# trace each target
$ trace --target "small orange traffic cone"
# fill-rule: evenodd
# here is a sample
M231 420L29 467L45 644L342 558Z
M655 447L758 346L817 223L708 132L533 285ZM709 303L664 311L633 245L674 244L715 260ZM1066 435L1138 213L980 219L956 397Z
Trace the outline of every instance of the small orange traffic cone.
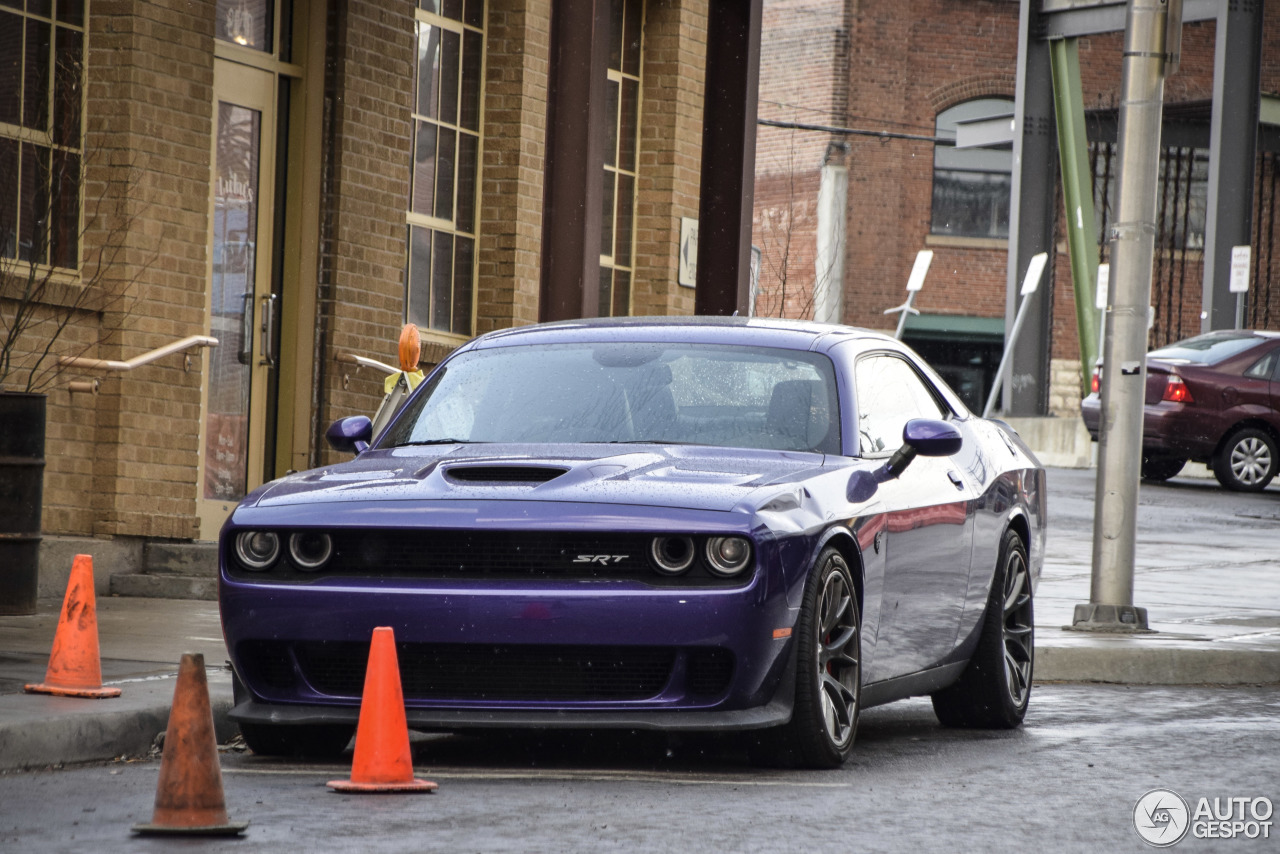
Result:
M402 792L430 792L439 788L435 782L414 779L404 702L400 679L393 629L389 627L377 627L373 632L354 750L351 779L330 781L326 785L335 791L349 793Z
M419 363L421 352L421 343L419 330L416 324L408 323L403 326L398 342L398 353L401 372L411 372L419 371Z
M24 685L25 692L87 698L107 698L120 696L122 689L102 687L92 561L91 555L75 555L44 682Z
M228 836L243 833L249 822L230 822L227 816L203 655L187 653L182 656L165 738L152 823L133 825L132 832L144 835L204 835Z

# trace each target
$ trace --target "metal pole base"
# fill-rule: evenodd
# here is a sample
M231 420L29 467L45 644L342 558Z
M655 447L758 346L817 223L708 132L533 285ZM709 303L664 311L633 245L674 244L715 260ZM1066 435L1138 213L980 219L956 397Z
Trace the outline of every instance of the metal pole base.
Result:
M1067 630L1090 632L1124 633L1133 634L1157 633L1148 627L1147 609L1130 605L1111 605L1090 603L1076 605L1074 610L1073 625L1062 627Z

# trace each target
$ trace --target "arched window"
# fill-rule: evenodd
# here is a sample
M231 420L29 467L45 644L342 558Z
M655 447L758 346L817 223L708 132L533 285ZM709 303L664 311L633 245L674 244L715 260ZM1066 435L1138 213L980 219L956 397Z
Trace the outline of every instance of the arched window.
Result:
M932 203L931 234L980 238L1007 238L1009 225L1012 154L1009 149L981 148L957 148L951 144L940 142L935 145ZM955 141L957 126L969 122L1013 115L1013 101L1001 98L981 98L954 105L939 113L936 120L936 137Z

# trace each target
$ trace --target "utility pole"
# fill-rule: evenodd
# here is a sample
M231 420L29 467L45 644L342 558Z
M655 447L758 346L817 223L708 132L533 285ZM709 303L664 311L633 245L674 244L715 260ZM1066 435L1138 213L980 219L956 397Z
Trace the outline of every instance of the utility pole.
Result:
M1156 209L1164 79L1167 60L1177 61L1182 0L1128 0L1122 72L1122 97L1119 114L1119 206L1111 232L1111 279L1105 321L1105 343L1101 395L1101 427L1095 506L1092 576L1090 603L1075 606L1073 628L1087 631L1148 632L1146 609L1133 606L1133 589L1138 493L1142 454L1142 433L1153 256L1156 231Z

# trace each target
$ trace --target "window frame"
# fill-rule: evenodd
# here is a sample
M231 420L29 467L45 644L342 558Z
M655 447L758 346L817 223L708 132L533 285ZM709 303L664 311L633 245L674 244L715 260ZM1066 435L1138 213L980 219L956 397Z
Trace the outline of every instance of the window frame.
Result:
M85 160L89 0L77 4L64 0L51 0L48 16L31 12L26 8L0 7L1 12L15 16L20 22L20 44L18 52L17 123L0 122L0 143L13 144L14 188L12 234L0 233L0 258L17 269L46 269L78 275L83 263ZM44 100L42 129L26 124L29 62L26 44L34 22L48 26L49 38L45 72L47 76L39 93ZM60 86L66 78L62 76L61 33L76 33L79 43L74 91L74 118L66 118L67 106L59 110ZM48 164L42 168L38 161L31 173L37 183L29 212L40 226L40 234L32 233L32 242L25 259L21 250L24 227L23 187L27 177L26 157L38 157L45 152ZM58 163L59 156L70 159L74 177L70 191L75 197L67 204L62 191L54 191L53 180L64 176ZM55 231L59 224L70 233L69 246L59 252ZM80 5L79 23L71 23L62 7ZM59 133L60 122L72 121L75 127L68 133ZM13 254L9 254L7 236L12 238ZM33 252L37 235L40 239L39 252ZM7 214L0 213L0 226Z
M945 149L953 152L962 151L973 158L979 157L988 150L981 148L955 150L954 146L935 141L931 178L929 237L963 241L980 240L1007 240L1010 225L1012 182L1012 162L1008 169L981 168L977 166L949 166L939 163L939 152ZM984 233L972 233L960 230L940 230L936 217L938 206L939 178L941 174L980 176L986 178L1002 176L1008 192L1005 202L1003 234L998 221ZM937 112L935 116L935 137L940 139L952 131L945 131L939 127L944 116L965 107L983 102L990 103L991 109L982 114L992 118L1014 112L1014 99L1001 95L984 95L953 103ZM971 120L977 116L952 119L951 124ZM996 107L996 103L1007 104L1007 111Z
M415 51L413 70L413 101L410 107L409 195L406 201L404 290L404 321L416 323L423 339L454 347L474 337L477 313L478 277L482 214L481 188L485 142L485 78L487 66L488 0L467 0L467 7L480 3L479 25L470 22L461 2L457 3L458 17L452 18L424 9L421 1L415 7L413 36ZM453 219L436 216L434 200L439 184L432 188L433 210L430 214L414 212L418 129L421 124L431 125L437 132L442 128L454 133L459 140L464 135L475 139L475 172L472 178L472 229L468 232L458 225L459 176L458 151L463 147L455 142L450 208ZM429 279L427 288L426 325L414 320L413 291L414 229L425 231L432 246L429 276L434 278L436 234L448 234L457 259L456 240L460 237L471 241L470 269L468 279L470 305L465 328L458 330L453 323L458 291L457 272L451 264L451 286L447 308L450 318L448 331L433 326L436 296ZM457 33L459 37L459 66L454 94L458 120L449 122L439 115L433 117L418 112L418 82L421 78L417 44L424 24ZM462 122L462 96L467 68L462 54L468 32L480 37L480 57L475 84L477 95L475 130L465 127ZM438 173L433 173L433 179L438 181Z
M606 153L603 165L601 250L599 258L601 299L597 311L598 316L630 316L633 312L635 288L637 220L641 131L643 116L644 35L647 6L645 0L616 0L611 11L622 10L617 19L619 46L618 68L613 67L612 57L608 66L606 87L616 84L618 95L611 119L614 130L605 137L614 141L614 150ZM617 227L619 210L618 189L627 178L631 186L627 263L618 263ZM633 161L631 170L623 168L621 161L624 127L623 112L626 102L623 96L624 88L629 82L635 89L634 137L631 141ZM639 34L634 73L627 70L627 25L638 26ZM616 276L618 272L626 273L629 283L624 313L617 313ZM639 5L639 12L632 17L627 15L627 7L633 3ZM607 270L609 275L608 300L604 299L604 278ZM606 221L604 207L606 199L612 204ZM611 13L611 31L615 22Z

